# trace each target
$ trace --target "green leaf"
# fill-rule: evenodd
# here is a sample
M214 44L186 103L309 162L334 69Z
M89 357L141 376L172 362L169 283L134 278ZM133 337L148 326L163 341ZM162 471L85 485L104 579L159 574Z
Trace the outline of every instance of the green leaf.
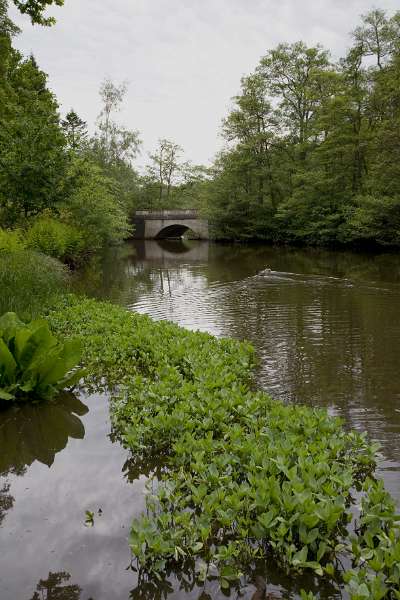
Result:
M12 383L15 381L15 377L17 368L17 364L12 354L3 339L0 338L0 382L5 381L3 382Z
M17 316L14 312L8 312L0 317L0 334L3 338L7 344L14 336L18 328L24 325Z
M57 389L71 388L75 386L86 374L88 370L82 369L78 369L58 382L57 383Z
M307 546L303 546L303 548L294 555L292 561L293 565L300 565L304 564L307 560L308 552L308 548Z
M8 401L14 399L14 396L11 394L7 392L3 389L0 389L0 399Z
M229 581L227 579L223 578L221 578L220 581L221 588L226 590L229 589L230 585Z
M15 338L16 350L16 358L20 365L21 369L34 371L36 367L35 365L52 353L52 349L56 347L56 339L52 335L46 322L39 320L28 324L28 326L17 331Z
M81 342L77 339L73 340L67 340L64 345L58 353L58 356L53 355L41 365L41 375L40 382L42 386L55 384L68 374L71 369L76 366L80 359L81 355Z

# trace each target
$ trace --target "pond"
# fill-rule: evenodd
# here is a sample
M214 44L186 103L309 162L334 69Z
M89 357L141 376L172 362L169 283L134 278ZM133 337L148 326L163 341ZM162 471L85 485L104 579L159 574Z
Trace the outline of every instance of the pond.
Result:
M203 241L131 242L121 249L111 249L102 262L79 274L75 283L77 290L124 305L158 319L168 319L186 327L252 341L259 358L257 382L275 398L325 407L333 414L343 416L347 426L365 431L382 445L379 472L400 507L400 266L398 254L363 254L253 245L212 244ZM130 567L128 540L131 518L140 514L144 506L145 477L136 471L129 455L111 436L106 395L79 396L64 395L57 405L26 407L0 413L0 599L5 600L97 600L223 598L216 582L208 583L204 590L192 585L189 575L177 574L157 590L140 581ZM301 586L313 587L310 581L289 579L269 565L266 576L275 597L296 598ZM242 598L252 598L257 589L250 583L240 592ZM322 598L336 598L334 591L320 588ZM93 522L86 520L86 511L93 512Z

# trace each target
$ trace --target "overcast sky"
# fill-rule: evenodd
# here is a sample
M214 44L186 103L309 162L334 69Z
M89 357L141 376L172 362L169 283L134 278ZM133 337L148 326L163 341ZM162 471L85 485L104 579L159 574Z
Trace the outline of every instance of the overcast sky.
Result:
M98 92L99 84L107 76L117 82L128 80L129 88L124 109L118 117L127 127L140 130L143 143L141 163L146 160L147 152L153 150L159 137L166 137L182 145L187 158L197 163L207 163L221 146L220 123L231 105L231 97L239 91L241 77L253 71L262 55L280 42L303 40L309 44L321 43L336 56L342 55L350 43L349 32L358 24L360 15L378 5L391 15L399 6L399 0L381 0L377 2L366 0L65 0L65 7L51 10L58 20L53 28L31 27L29 21L12 11L14 19L24 31L16 40L16 46L25 53L33 53L44 71L49 74L49 85L58 97L63 115L71 106L92 128L100 107Z

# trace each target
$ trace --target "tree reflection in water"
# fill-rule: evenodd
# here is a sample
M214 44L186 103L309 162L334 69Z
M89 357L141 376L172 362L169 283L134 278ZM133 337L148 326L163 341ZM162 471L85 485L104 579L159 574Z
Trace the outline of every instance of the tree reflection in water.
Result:
M22 475L26 469L36 460L50 467L53 463L56 454L65 448L69 438L84 439L85 431L82 421L78 418L88 412L88 407L71 393L62 393L56 401L32 405L26 405L16 406L0 412L0 446L2 450L0 457L0 476L5 476L11 473Z
M14 502L14 498L8 493L10 488L10 483L6 482L0 486L0 527L5 517L7 511L13 507Z
M17 405L0 411L0 478L4 478L0 483L0 526L7 513L14 505L14 497L9 493L11 485L6 478L11 475L22 476L30 465L36 460L50 467L54 461L55 455L66 447L69 438L83 439L85 434L83 423L77 415L82 416L88 412L88 407L71 393L62 393L55 402L44 403L33 405Z
M44 580L40 580L32 597L31 600L80 600L82 590L77 584L65 584L70 580L71 576L68 572L59 572L55 573L49 572L48 578Z

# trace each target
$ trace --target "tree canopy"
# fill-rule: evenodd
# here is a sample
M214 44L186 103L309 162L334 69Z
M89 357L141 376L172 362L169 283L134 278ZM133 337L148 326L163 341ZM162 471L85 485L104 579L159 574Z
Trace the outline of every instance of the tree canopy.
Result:
M53 5L58 6L64 6L64 0L12 0L20 12L29 16L31 20L32 24L37 24L47 26L53 25L55 21L54 17L46 17L44 14L48 7Z
M389 18L384 11L375 9L362 17L361 23L352 34L353 43L346 55L337 62L333 61L328 51L320 46L308 47L305 43L281 44L266 53L253 73L242 79L240 94L233 99L234 106L222 125L227 145L214 164L212 179L207 186L204 196L215 237L233 239L255 239L314 244L373 243L398 245L400 241L400 11Z

